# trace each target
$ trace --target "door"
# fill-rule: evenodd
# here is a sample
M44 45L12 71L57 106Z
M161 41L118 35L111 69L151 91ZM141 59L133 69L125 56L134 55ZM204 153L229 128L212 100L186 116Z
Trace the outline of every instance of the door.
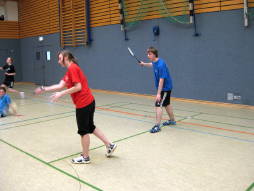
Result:
M52 73L51 58L51 54L52 50L51 46L47 45L43 46L40 46L35 48L34 59L35 57L34 66L34 73L35 71L34 78L35 79L34 82L38 85L48 85L49 82L51 77L52 77Z
M34 54L35 58L34 67L35 75L34 73L35 79L35 83L38 85L45 85L45 71L46 57L44 49L44 47L37 47L35 50L35 56Z

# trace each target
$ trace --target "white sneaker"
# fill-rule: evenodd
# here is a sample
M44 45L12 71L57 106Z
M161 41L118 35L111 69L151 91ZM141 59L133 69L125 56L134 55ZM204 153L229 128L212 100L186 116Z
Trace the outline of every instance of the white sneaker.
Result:
M88 157L84 158L82 154L80 157L74 158L73 158L71 162L75 164L86 164L90 163L90 158Z
M23 92L19 92L21 98L24 99L25 97L25 93Z
M113 153L117 147L118 146L114 143L110 144L108 147L107 145L107 150L106 157L110 157Z

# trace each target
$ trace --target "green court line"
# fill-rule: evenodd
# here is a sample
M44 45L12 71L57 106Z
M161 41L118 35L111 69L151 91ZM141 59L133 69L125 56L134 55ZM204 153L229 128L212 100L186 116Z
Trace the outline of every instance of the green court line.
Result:
M151 114L152 114L156 113L154 112L143 110L139 109L141 110L137 109L130 108L119 106L115 105L117 106L113 106L109 108L118 108L125 109L133 111L138 111ZM186 116L176 115L174 116L179 117L183 118L181 117L186 118L188 118ZM199 115L202 113L197 114Z
M0 131L10 129L24 126L31 125L35 124L42 123L55 120L57 119L61 119L69 117L72 117L74 115L66 115L68 116L59 117L55 118L42 121L32 122L34 123L28 123L20 125L9 127L5 127L7 128L0 129Z
M42 121L39 121L31 123L24 124L10 127L0 129L0 132L2 130L6 130L19 127L30 125L35 124L46 122L55 120L69 117L74 116L72 115L66 115L68 116L64 116L56 118L46 120Z
M75 109L75 106L74 108L73 104L66 103L64 102L59 102L61 103L57 102L48 102L48 101L46 102L44 98L43 100L43 97L33 97L30 99L36 102L40 102L41 103L54 105L68 108L72 108ZM112 105L120 103L127 103L125 102L117 102L113 103L104 105L101 105L102 106ZM48 97L49 96L44 95L44 97ZM98 106L99 108L100 106L100 105Z
M69 113L73 113L75 111L67 111L69 112L58 113L44 116L33 118L28 119L24 120L14 121L15 122L4 123L0 124L0 126L2 126L12 124L21 122L30 121L34 120L39 119L50 117L60 115Z
M45 161L25 151L9 143L1 139L0 140L3 144L4 143L9 146L32 158L51 168L54 169L59 172L67 176L84 184L98 191L103 191L103 190L83 180L74 176L71 174L49 163L48 163Z
M38 95L35 97L36 96L32 93L33 91L32 89L31 93L29 93L25 92L26 96L26 97L30 97L30 101L33 100L43 103L48 103L49 105L49 102L45 102L45 99L42 99L48 97L49 95L48 96L49 92L48 94L44 94ZM50 104L57 105L65 107L69 106L66 104L68 104L72 105L71 101L70 103L60 102L63 104L59 104L55 102L54 103L50 103ZM126 102L116 102L114 103L109 104L98 106L98 107L110 105L121 103L125 103L126 105ZM129 104L128 102L127 104Z
M21 122L34 120L44 118L53 116L60 115L68 113L73 113L76 111L72 110L74 111L71 111L60 113L49 115L39 117L27 119L25 120L21 120L7 123L3 123L2 125L0 122L0 126L2 126L10 124L17 123ZM64 106L64 105L52 103L50 104L57 105ZM112 104L107 104L109 105L118 104L116 103L110 103ZM97 106L100 107L102 106ZM120 103L122 103L121 101Z
M127 109L130 110L139 111L147 113L153 114L156 112L154 112L143 110L136 109L124 107L120 106L119 108ZM190 117L194 117L202 114L204 113L198 112L194 112L192 113L197 113L190 116ZM187 116L179 115L175 115L175 116L183 118L187 118ZM119 106L114 106L117 107Z
M194 114L188 117L195 117L201 115L203 113L196 113L198 114Z
M108 104L99 105L97 106L96 104L96 107L111 106L115 106L113 105L124 103L125 106L126 104L126 102L117 102Z
M195 117L199 115L204 114L205 113L199 112L201 113L194 112L198 114L196 114L189 116L193 119L199 120L201 121L212 122L220 124L223 124L227 125L236 126L240 127L253 129L254 127L251 127L237 124L227 123L215 121L207 120L196 118ZM124 107L120 106L122 107L118 107L120 108L130 110L139 111L149 113L153 113L155 112L151 112L142 110L135 109ZM185 119L189 119L187 117L179 115L175 115L175 116L182 117ZM119 106L112 106L116 108ZM181 122L183 120L182 118Z
M116 142L120 142L127 139L138 136L142 134L148 133L150 131L145 131L141 132L137 134L131 135L127 137L119 139L119 140L114 141L116 144ZM54 160L49 162L50 163L52 163L63 160L67 158L68 158L81 154L81 152L80 152L73 154L57 159ZM95 147L91 149L90 150L90 151L93 150L100 148L105 146L106 145L102 145L100 146ZM184 118L179 120L177 121L181 121L186 119L188 118ZM162 126L161 128L166 128L166 126Z
M227 117L241 119L253 120L254 122L254 119L252 118L239 117L227 115L221 115L210 113L205 112L201 112L201 114L212 115L212 116ZM194 112L198 112L196 111L189 110L179 109L174 109L177 110L181 111Z
M62 173L76 180L93 188L96 190L101 190L101 189L94 186L74 176L50 164L50 163L62 160L71 156L73 156L72 155L59 159L50 162L46 162L26 152L8 143L1 139L0 140L1 141L14 148L20 151L37 160ZM120 139L114 142L119 142L123 140L129 139L129 138L137 136L148 132L149 131L145 131L143 132ZM251 191L251 190L254 186L254 182L253 184L245 191ZM93 150L103 147L105 145L103 145L90 149ZM77 154L79 154L78 152Z
M0 124L0 126L8 125L11 124L18 123L22 122L35 120L38 119L50 117L69 113L73 113L76 111L70 111L68 112L58 113L56 114L48 115L40 117L27 119L26 120L22 120L6 123ZM3 130L9 129L22 126L34 124L38 123L47 122L45 121L41 121L37 122L31 123L19 125L18 126L14 126L6 128L4 128L0 129L0 131ZM69 117L69 116L70 115L58 118L50 119L51 120L58 119L62 118ZM111 103L113 104L109 104L107 105L118 104L116 103ZM97 106L100 107L102 106ZM119 103L121 103L120 101ZM48 119L47 121L49 121Z
M76 108L72 106L74 105L67 103L61 102L61 104L56 102L53 102L45 101L45 99L36 97L37 98L31 98L31 100L35 100L34 101L46 104L49 104L63 107L67 108L71 108L74 109Z
M151 105L143 104L139 103L129 102L118 102L121 103L126 103L127 105L130 104L142 105L147 106L153 106ZM222 116L235 118L242 119L254 120L254 119L249 118L237 117L236 117L225 115ZM188 110L179 109L175 108L174 110L184 111L189 112L193 112L198 113L198 111ZM211 113L202 112L202 114L205 114L217 116L221 116L223 115L209 114ZM46 97L49 95L45 95L45 94L43 95L39 95L41 96L40 98ZM55 104L58 105L65 106L67 105ZM33 95L32 92L31 95ZM39 98L38 96L37 99ZM36 99L35 97L34 99Z
M240 127L252 129L254 129L254 127L244 126L245 125L234 124L222 122L207 120L196 118L192 118L200 121L212 122L215 123L228 125Z
M73 107L73 104L62 102L58 103L60 102L45 102L45 99L44 101L43 97L39 97L35 98L33 97L32 99L39 102L49 104L60 106L70 108L74 108L75 110L75 107ZM108 106L121 103L126 103L123 105L129 104L125 102L116 102L112 103L103 105L101 105L95 107ZM49 96L45 96L44 94L44 97L48 97Z
M254 188L254 181L247 189L246 191L252 191Z
M212 115L217 116L229 117L234 118L242 119L253 120L254 122L254 119L252 118L237 117L233 116L225 115L220 115L203 112L199 112L202 114ZM139 103L131 102L128 104L132 105L134 104L136 105L149 106L149 107L154 105L150 105ZM174 110L184 111L189 112L193 112L197 113L200 111L187 110L181 109L177 109L177 107L175 107Z
M50 102L45 100L44 98L46 98L50 96L46 94L40 95L39 95L35 97L35 95L31 93L28 97L27 94L25 99L29 97L29 101L33 101L34 102L48 104L55 105L63 107L72 108L74 108L72 103L71 102L69 103L60 102L63 104L60 104L56 102Z
M125 105L131 105L133 104L146 106L150 106L150 105L138 103L128 102L115 102L117 103L108 104L107 106L113 105L113 107L116 107L132 110L145 112L152 113L147 111L134 109L123 107ZM254 127L250 127L241 125L237 125L233 124L220 122L216 121L211 121L207 120L197 119L203 121L212 122L220 124L225 124L233 126L237 126L245 128L254 128ZM198 115L205 114L217 116L222 116L220 115L212 114L204 112L200 112L189 110L173 109L176 110L190 112L197 113L197 116ZM242 119L254 120L254 119L244 118L230 116L226 116L224 117L228 117ZM124 105L121 105L119 106L113 104L117 104L119 103L124 103ZM183 117L185 116L176 115L176 116ZM189 116L191 117L196 116L196 115L191 115L193 116ZM57 104L55 105L59 105L61 104ZM194 118L192 119L196 119L198 118ZM55 104L54 102L53 104ZM100 107L99 105L98 107Z
M29 119L25 120L16 121L7 123L1 124L0 125L1 126L17 123L21 122L30 121L38 119L50 117L60 115L69 113L73 113L75 111L68 111L70 112L66 112L55 114L45 116L34 118ZM5 128L1 128L0 131L2 130L6 130L19 127L30 125L34 124L41 123L54 120L59 119L60 119L64 118L69 117L74 115L68 115L66 116L59 117L57 118L49 119L45 121L39 121L31 123L22 124L22 125L13 126ZM110 105L116 104L118 103L113 103L111 104L107 104ZM120 103L124 103L122 102L117 102ZM98 107L100 107L99 105Z
M77 152L79 153L72 154L58 159L52 160L54 161L50 161L47 163L51 163L49 164L63 160L67 158L75 156L81 154L81 152ZM94 150L98 148L100 148L104 146L105 145L100 145L102 146L95 147L97 148L89 149L89 151Z
M150 131L145 131L141 132L137 134L131 135L127 137L119 139L115 141L113 141L114 143L124 141L122 140L130 139L130 138L138 136L149 132ZM79 153L72 154L58 159L48 162L48 163L52 163L60 161L65 159L76 155L81 154L81 152L77 152ZM106 145L102 145L95 147L89 150L92 151L90 150L95 150L99 148L103 147Z

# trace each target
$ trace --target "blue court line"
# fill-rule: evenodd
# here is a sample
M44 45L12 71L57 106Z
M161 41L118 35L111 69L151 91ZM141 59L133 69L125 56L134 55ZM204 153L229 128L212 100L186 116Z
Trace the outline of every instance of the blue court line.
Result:
M208 135L217 136L225 138L233 139L235 140L242 141L250 143L254 143L254 140L243 139L241 138L230 136L221 135L213 133L206 132L198 130L181 127L171 126L169 128L173 128L181 130L189 131L202 134ZM144 120L136 119L123 116L114 115L101 112L96 112L103 115L106 115L111 117L113 116L118 118L122 118L130 120L137 121L144 123L144 122L146 123L153 124L153 122ZM114 143L126 140L130 138L138 136L149 132L149 130L148 130L141 132L124 138L118 139L120 140L115 140L113 141ZM48 162L48 163L52 163L57 162L61 160L63 160L70 157L80 154L80 152L73 154L56 159ZM90 151L93 150L100 148L105 146L106 145L101 145L94 148L90 149ZM166 126L161 127L163 128L167 128Z
M36 124L43 123L59 119L61 119L69 117L73 117L75 115L71 114L73 115L62 116L51 119L50 119L39 121L34 122L25 124L18 125L4 128L1 128L0 131L12 129L14 128L26 126Z
M254 120L253 118L248 118L238 117L226 115L220 115L214 114L203 112L195 111L191 110L179 109L175 108L174 110L184 111L188 112L192 112L197 113L204 114L217 116L221 116L235 118L241 119ZM131 104L134 105L132 104L138 105L149 106L149 107L153 105L141 104L142 103L129 102L118 102L121 103ZM68 106L60 104L58 104L56 102L52 103L49 104L52 104L64 107L68 107ZM46 98L44 97L49 97L45 95L45 94L44 95L40 95L40 96L44 96L42 97L40 98L43 99L43 97ZM34 99L39 100L39 97L35 98L33 97L29 99ZM47 103L49 102L45 102L39 101L43 103ZM33 95L32 92L31 95ZM73 108L72 106L71 108Z
M241 138L230 136L222 135L213 133L207 132L202 131L193 129L189 129L182 127L170 127L173 128L189 131L196 132L198 133L210 135L222 137L226 138L233 139L246 142L253 143L254 143L254 140L243 139Z
M234 124L222 122L216 121L208 120L197 118L195 117L204 113L200 112L200 113L195 112L193 112L198 114L194 114L190 116L193 119L201 121L210 122L221 124L229 125L234 126L241 127L245 128L254 129L254 127L244 126L245 125ZM120 108L133 111L138 111L147 113L151 114L154 113L154 112L142 110L129 108L127 107L117 106L113 106L109 108ZM189 119L185 116L180 115L176 115L174 116L180 117L184 117L185 119Z
M64 107L71 108L74 110L72 111L64 112L62 113L52 114L44 116L33 118L22 120L20 120L12 122L2 123L0 121L0 126L4 126L6 125L18 123L22 122L31 121L33 120L45 118L55 116L69 113L73 113L75 112L75 108L73 107L71 107L55 103L41 102L44 103L49 104L56 105ZM110 104L106 104L105 106L109 106L115 104L119 104L117 103L112 103ZM122 103L124 102L120 102L118 103ZM101 106L97 106L100 107L101 107ZM101 105L103 106L105 105ZM1 128L0 130L2 130Z
M237 137L225 136L213 133L206 132L192 129L180 128L182 129L195 132L203 134L213 135L214 136L218 136L222 137L227 138L238 140L240 141L251 142L251 143L254 142L253 140L243 139ZM102 114L103 115L114 116L119 118L123 118L137 121L144 122L152 124L155 122L150 122L143 120L136 119L132 118L126 117L121 116L112 114L104 114L106 113L96 111L96 113ZM179 127L175 127L173 128L177 128ZM54 104L56 103L51 103ZM129 103L132 104L134 103ZM15 123L14 121L13 123Z
M214 123L227 125L239 127L250 129L254 129L254 126L252 127L242 125L236 124L227 123L223 122L208 120L196 118L194 117L196 116L192 117L192 119L193 119L206 122L210 122Z
M218 116L221 116L228 117L241 119L254 120L254 119L238 117L231 116L225 115L218 115L204 112L189 110L177 109L176 107L174 110L184 111L189 112L198 113L198 115L203 114ZM149 106L149 107L153 105L141 104L142 103L129 102L114 102L116 103L112 103L113 107L117 107L118 107L117 105L115 106L114 105L114 104L123 103L125 105L131 105L135 104L136 105ZM44 102L40 100L42 99L37 98L32 98L32 99L40 101L38 102L46 103L56 105L64 107L73 108L73 107L65 105L62 105L65 103L63 102L62 101L63 104L59 104L56 102ZM109 104L104 105L106 106L111 105ZM128 109L132 109L130 108L125 108ZM101 106L97 106L95 107L99 107ZM120 107L122 107L121 104ZM249 128L251 127L246 127ZM146 110L145 112L147 112Z
M241 138L230 136L223 135L212 133L207 132L198 130L180 127L179 127L173 126L175 127L171 127L174 128L184 130L190 131L202 134L217 136L231 139L235 139L235 140L247 142L254 143L254 140L243 139ZM113 116L118 118L122 118L135 121L143 122L151 124L154 124L154 122L148 121L145 120L132 118L124 116L120 116L118 115L105 113L100 111L96 111L96 113L103 115L109 116ZM43 122L47 122L45 121L40 121ZM15 128L13 127L8 127L11 128ZM64 118L66 116L62 117ZM66 117L70 117L68 116L67 116ZM70 113L69 111L68 113Z
M202 134L217 136L227 138L236 140L241 141L247 142L254 143L254 140L243 139L241 138L230 136L223 135L212 133L207 132L198 130L181 127L175 127L177 126L172 127L171 125L171 128L174 128L183 130L190 131ZM99 111L95 112L103 115L112 116L114 116L115 117L127 119L137 121L143 122L151 124L154 124L154 122L138 119L131 118L123 116L119 116L114 114L110 114L104 113Z
M174 110L176 110L188 112L198 113L217 116L229 117L233 118L242 119L253 120L254 122L254 119L252 118L237 117L233 116L225 115L220 115L203 112L190 110L181 109L177 109L177 108L176 106ZM152 107L153 105L142 104L140 103L130 102L129 104L141 105L143 106ZM126 103L128 103L127 101Z
M60 115L64 114L73 113L76 111L74 110L72 111L71 111L60 113L48 115L35 118L31 118L29 119L16 121L12 122L4 123L1 124L1 121L0 123L0 127L3 126L11 124L14 124L24 122L31 121L44 118ZM3 130L9 129L22 126L34 124L43 122L47 122L45 121L39 121L37 122L26 124L19 125L5 128L0 128L0 131ZM70 115L66 116L64 116L59 118L49 119L52 120L59 119L61 118L70 117ZM119 104L117 103L112 103L110 104L106 104L106 106L112 105L115 104ZM123 102L118 102L121 103ZM101 106L97 106L100 107L101 107ZM54 104L53 102L52 104ZM103 106L105 105L101 105Z
M69 108L75 109L76 108L72 105L67 105L68 103L61 102L61 103L54 102L46 101L45 100L41 98L42 99L38 98L30 98L31 100L37 102L46 104L59 106Z
M72 103L69 103L61 101L61 100L58 102L42 101L45 99L41 98L41 99L37 97L38 98L33 98L35 97L31 98L33 101L42 103L47 104L59 106L69 108L71 108L75 110L75 108ZM127 105L130 103L124 102L115 102L113 103L102 105L97 106L96 104L96 107L107 106L113 105L121 103L122 104ZM68 105L68 104L72 104L73 105ZM46 95L45 97L47 97Z
M12 122L4 123L0 123L0 127L1 126L12 124L23 122L30 121L34 120L39 119L50 117L60 115L69 113L73 113L75 111L68 111L70 112L66 112L54 114L44 116L33 118L28 119L24 120L20 120Z
M89 185L89 183L85 182L84 181L79 179L75 177L70 174L68 174L64 171L44 161L43 161L32 155L8 143L3 140L0 140L1 141L26 154L33 158L34 158L39 161L53 168L58 171L63 173L70 177L71 177L93 188L97 190L102 190L96 187L93 187L93 185ZM190 131L198 133L210 135L224 137L224 138L235 139L235 140L249 142L254 143L254 141L252 140L243 139L236 137L226 136L213 133L205 132L198 130L182 128L183 127L171 127L173 128ZM103 115L112 116L114 116L120 118L124 118L126 119L138 121L147 123L152 124L154 123L150 121L141 120L127 117L125 117L121 116L112 114L108 114L101 112L97 112L99 111L95 112ZM252 185L246 190L249 191L254 186Z

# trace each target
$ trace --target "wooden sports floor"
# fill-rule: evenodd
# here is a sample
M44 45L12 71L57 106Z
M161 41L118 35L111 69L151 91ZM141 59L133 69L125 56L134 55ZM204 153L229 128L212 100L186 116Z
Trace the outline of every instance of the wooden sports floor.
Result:
M24 91L26 95L25 99L20 99L18 95L10 94L13 100L18 106L18 115L0 118L0 191L7 191L153 191L247 191L254 190L254 107L248 106L216 103L179 99L173 99L172 103L178 125L163 127L161 132L154 134L149 133L149 129L153 126L155 121L154 100L153 96L146 96L105 91L93 90L96 101L95 124L114 142L119 146L111 158L105 158L106 148L96 137L91 136L90 155L91 163L79 165L70 163L71 158L79 156L81 150L80 139L77 130L75 116L75 109L69 97L65 97L56 103L51 103L49 99L50 93L37 96L31 94L36 85L23 83L15 85L16 89ZM163 119L167 119L165 111Z

